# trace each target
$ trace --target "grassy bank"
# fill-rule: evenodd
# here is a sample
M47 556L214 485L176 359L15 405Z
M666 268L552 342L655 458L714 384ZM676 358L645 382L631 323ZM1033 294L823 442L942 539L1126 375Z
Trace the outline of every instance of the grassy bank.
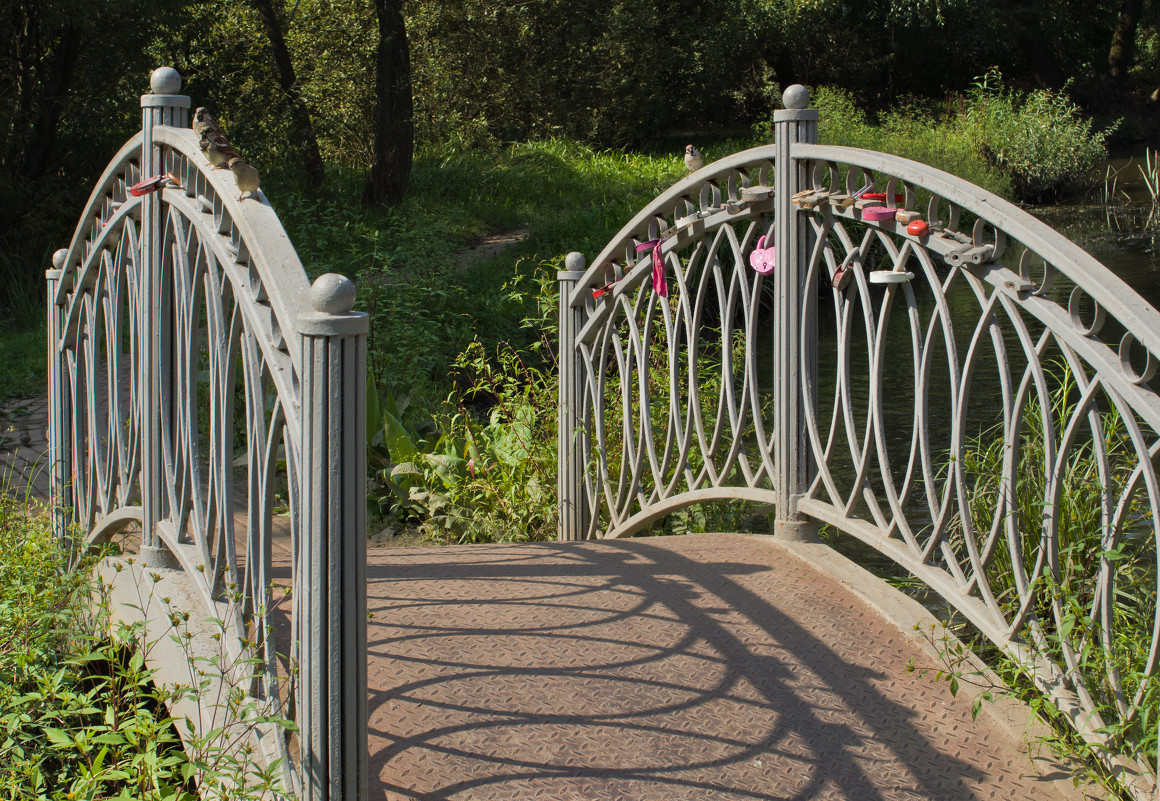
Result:
M140 660L110 639L106 623L90 605L94 592L87 561L70 570L62 569L68 559L50 530L46 517L23 507L6 487L0 487L0 764L0 797L26 799L102 798L193 799L182 771L187 764L174 728Z
M79 560L61 546L43 509L24 505L22 488L7 487L0 479L0 798L28 801L69 801L73 799L140 799L144 801L195 801L204 796L245 800L279 797L273 769L257 767L243 730L223 730L194 737L185 720L175 720L167 709L180 699L204 692L204 688L158 688L144 656L154 643L143 641L142 629L114 623L109 611L108 589L93 576L96 554ZM199 669L210 675L219 668L219 660L200 657ZM170 632L176 639L182 633L179 613ZM179 731L186 731L184 746Z

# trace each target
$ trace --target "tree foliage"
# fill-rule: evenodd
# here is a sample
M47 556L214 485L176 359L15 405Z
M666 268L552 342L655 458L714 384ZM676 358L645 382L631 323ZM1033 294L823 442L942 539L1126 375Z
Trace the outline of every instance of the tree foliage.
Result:
M950 107L977 76L996 66L1016 89L1062 88L1087 111L1138 120L1122 129L1142 137L1153 134L1150 97L1160 84L1160 6L1135 0L907 0L891 4L828 0L408 0L379 3L402 10L410 51L414 135L418 147L464 152L509 142L563 135L601 146L635 144L718 129L737 130L768 118L782 87L792 82L841 87L873 115L909 97ZM104 163L141 119L137 101L154 66L170 64L184 75L184 92L215 111L243 155L266 172L318 187L323 163L367 174L384 147L404 134L384 130L377 76L382 36L375 0L118 0L0 0L4 40L0 60L0 254L29 264L29 274L39 275L51 250L67 242L73 219Z

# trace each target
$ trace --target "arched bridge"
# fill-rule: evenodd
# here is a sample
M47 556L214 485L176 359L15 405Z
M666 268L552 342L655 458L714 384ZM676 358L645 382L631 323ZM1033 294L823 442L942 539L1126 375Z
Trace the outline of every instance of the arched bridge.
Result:
M775 117L775 144L730 156L690 174L644 208L588 266L573 253L560 274L559 544L377 553L367 558L365 530L365 316L354 312L346 279L326 275L311 285L265 195L242 200L228 171L213 171L199 150L176 73L160 69L143 101L144 129L117 154L93 192L72 242L48 273L51 472L61 537L79 531L90 546L137 529L141 546L109 574L124 616L141 618L160 642L183 619L189 644L155 661L215 666L186 680L202 686L184 710L202 732L223 732L274 772L282 792L304 798L657 798L971 798L1052 793L985 728L971 731L969 701L947 699L933 678L906 677L905 664L937 661L883 619L930 619L816 541L820 526L855 538L895 563L973 628L1035 688L1137 800L1156 797L1157 532L1160 401L1151 385L1160 348L1160 315L1092 257L1015 206L940 171L891 155L815 144L817 115L796 89ZM746 501L773 519L772 542L730 535L624 541L690 504Z

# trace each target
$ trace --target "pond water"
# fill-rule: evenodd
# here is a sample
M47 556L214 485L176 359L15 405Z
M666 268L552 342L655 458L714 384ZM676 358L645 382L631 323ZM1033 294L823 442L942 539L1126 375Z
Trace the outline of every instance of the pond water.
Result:
M1154 306L1160 307L1160 207L1147 203L1130 203L1117 205L1067 205L1028 209L1036 216L1070 238L1105 265Z

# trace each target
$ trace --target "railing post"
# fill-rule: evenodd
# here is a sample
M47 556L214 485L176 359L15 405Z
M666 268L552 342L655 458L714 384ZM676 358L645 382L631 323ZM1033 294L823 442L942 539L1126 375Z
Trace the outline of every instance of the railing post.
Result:
M565 259L565 269L557 273L559 291L558 410L558 540L584 540L590 523L590 514L584 489L584 475L588 459L587 438L580 434L584 392L584 373L575 346L577 336L585 321L585 308L571 306L569 299L577 283L584 275L585 260L581 253L571 252Z
M302 437L299 449L301 465L301 541L298 550L294 594L299 631L298 656L298 700L303 791L301 801L360 801L368 797L368 758L366 551L366 343L370 320L365 313L351 313L356 290L348 279L329 273L314 282L310 295L315 312L299 318L302 353Z
M817 538L817 524L797 511L797 501L808 489L813 469L807 433L802 384L817 381L817 320L803 321L804 293L812 289L805 285L812 239L807 223L792 205L791 198L807 180L806 169L791 160L791 147L795 142L816 143L818 111L808 108L809 92L801 85L792 85L783 94L784 110L775 111L774 120L776 157L775 288L776 301L775 407L776 514L775 535L790 540L812 540Z
M171 348L172 324L163 314L162 303L164 277L161 273L164 221L162 217L160 192L153 192L143 197L140 238L141 256L140 260L137 357L141 453L141 494L143 525L141 558L145 563L157 566L173 566L173 558L165 550L156 532L157 523L164 517L164 471L161 436L162 370L162 352ZM190 98L176 93L181 89L181 76L172 68L160 67L151 74L151 93L141 97L143 116L142 178L154 177L164 172L162 149L154 144L153 130L155 126L187 127Z
M65 500L66 462L69 446L67 435L69 428L67 424L70 398L65 395L64 388L67 384L64 373L65 367L60 348L63 309L58 305L57 298L68 252L66 248L55 252L53 256L53 268L46 271L47 298L47 385L49 406L48 423L48 436L49 448L47 457L50 482L50 513L56 535L69 548L68 532L70 517L66 512Z

